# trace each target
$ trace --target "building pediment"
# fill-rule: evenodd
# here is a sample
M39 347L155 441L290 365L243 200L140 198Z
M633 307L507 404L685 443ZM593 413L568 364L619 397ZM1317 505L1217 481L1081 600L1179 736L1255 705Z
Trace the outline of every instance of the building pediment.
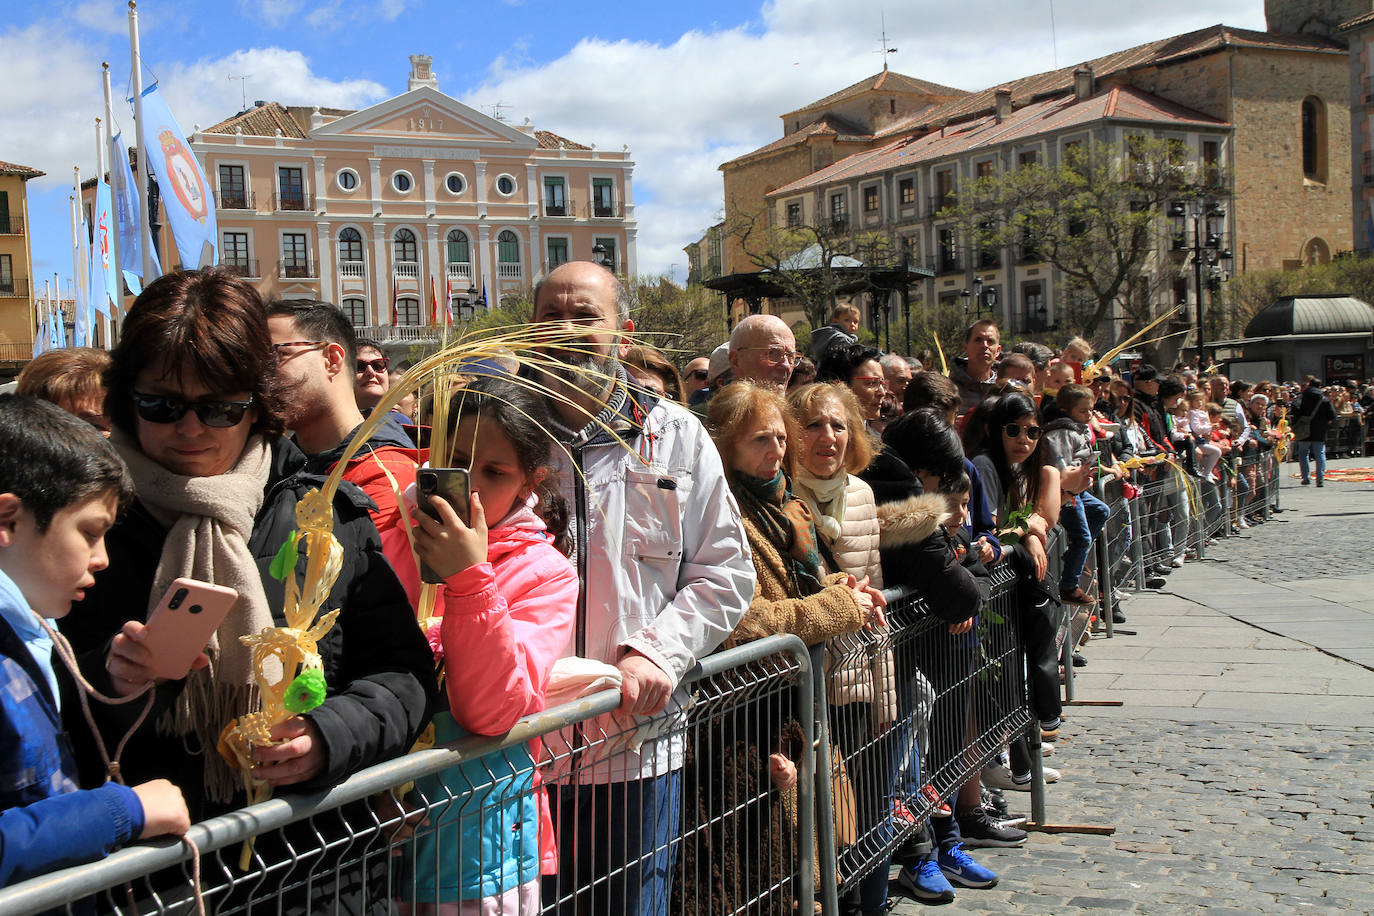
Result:
M535 148L538 144L534 137L486 115L430 87L421 87L313 129L309 134L316 139L341 136L415 140L429 142L440 141L474 144L508 143L518 147Z

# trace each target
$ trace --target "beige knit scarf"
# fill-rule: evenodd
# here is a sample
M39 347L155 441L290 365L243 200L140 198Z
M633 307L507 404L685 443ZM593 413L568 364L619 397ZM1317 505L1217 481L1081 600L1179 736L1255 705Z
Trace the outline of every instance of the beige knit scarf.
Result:
M250 438L236 465L221 476L189 477L170 471L144 455L133 440L117 430L110 437L131 472L138 500L167 532L147 603L150 614L174 579L187 577L235 589L239 596L205 649L211 665L191 672L175 705L155 723L159 733L198 738L196 752L202 755L207 799L228 804L239 786L238 778L215 749L221 732L229 720L252 709L256 699L250 651L237 637L256 633L274 624L257 565L247 545L270 473L271 449L261 437Z
M842 470L828 479L816 478L802 471L795 472L792 479L794 494L807 502L812 511L815 527L829 545L833 545L841 535L846 511L848 474Z

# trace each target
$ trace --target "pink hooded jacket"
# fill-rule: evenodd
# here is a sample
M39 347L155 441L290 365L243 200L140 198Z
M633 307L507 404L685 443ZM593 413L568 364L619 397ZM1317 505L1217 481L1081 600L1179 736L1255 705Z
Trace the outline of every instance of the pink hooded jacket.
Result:
M448 578L436 602L435 616L442 618L427 636L438 660L448 657L459 663L444 665L445 683L451 715L462 728L477 735L500 735L508 731L521 717L542 710L551 668L564 652L573 635L579 587L577 573L570 561L553 547L542 520L527 506L516 509L488 533L488 560ZM546 873L556 872L556 850L546 794L540 792L540 867ZM539 759L537 747L530 750Z

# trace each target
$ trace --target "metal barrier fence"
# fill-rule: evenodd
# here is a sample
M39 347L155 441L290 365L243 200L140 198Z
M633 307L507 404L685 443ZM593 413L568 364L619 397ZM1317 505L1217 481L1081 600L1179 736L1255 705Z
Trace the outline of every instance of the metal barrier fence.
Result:
M503 895L510 913L580 914L796 914L820 904L835 913L838 895L884 865L934 809L932 798L948 798L1014 739L1040 735L1028 698L1026 659L1021 646L1021 587L1008 563L992 570L991 595L970 633L957 637L912 594L889 604L889 629L878 634L857 633L808 650L793 636L772 637L709 656L684 680L685 703L652 719L626 723L617 717L618 691L604 691L526 718L502 738L460 737L450 717L436 718L437 747L369 768L326 792L283 796L194 825L188 836L198 851L168 840L125 848L100 861L0 889L0 912L21 916L53 910L126 914L195 912L195 867L207 913L320 912L427 914L457 911L458 901ZM540 875L544 798L559 848L557 875ZM861 669L890 697L846 694L846 673ZM892 799L902 800L915 822L892 822ZM1054 617L1052 640L1063 640L1063 618ZM795 784L788 784L783 758L796 768Z

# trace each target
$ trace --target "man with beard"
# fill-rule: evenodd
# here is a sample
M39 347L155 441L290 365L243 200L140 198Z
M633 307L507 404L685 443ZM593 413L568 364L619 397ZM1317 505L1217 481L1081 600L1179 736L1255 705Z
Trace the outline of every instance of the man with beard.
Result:
M622 677L620 714L647 717L678 709L685 697L677 685L698 659L714 650L736 628L754 594L755 575L737 504L731 494L718 453L698 420L688 410L630 386L617 357L629 344L628 295L614 275L596 263L574 261L559 266L536 286L533 329L567 336L541 344L542 354L561 364L552 369L526 369L526 376L550 389L551 430L562 447L556 458L557 480L571 507L575 560L581 583L574 640L564 654L616 664ZM597 730L589 723L564 732L577 773L553 787L552 808L558 828L560 874L546 878L544 900L561 902L555 911L573 913L590 900L592 913L666 914L679 832L684 741L681 727L607 759L595 759Z
M309 473L329 474L365 419L355 398L355 370L358 351L353 327L341 310L330 303L310 300L277 300L268 305L268 326L277 355L279 373L288 384L288 420L296 445L306 454ZM395 414L386 418L361 451L349 463L342 478L358 486L376 504L370 510L381 539L383 551L406 590L413 607L417 605L419 592L418 570L400 514L392 478L405 482L413 479L418 455Z

